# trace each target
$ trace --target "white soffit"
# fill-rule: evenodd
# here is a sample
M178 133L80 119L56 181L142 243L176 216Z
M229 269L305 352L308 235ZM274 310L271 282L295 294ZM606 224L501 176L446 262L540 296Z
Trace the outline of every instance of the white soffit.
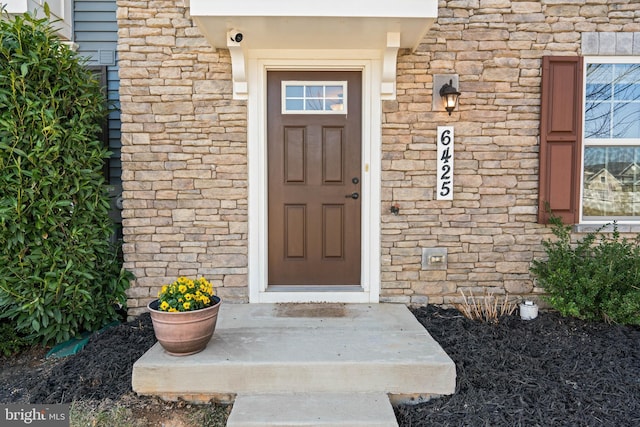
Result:
M244 35L242 43L246 45L246 49L381 49L386 47L387 33L394 32L400 33L400 48L415 48L437 17L438 0L324 0L312 1L290 0L242 0L238 1L202 0L190 0L190 12L199 27L214 46L220 48L228 47L226 38L228 30L237 30Z
M245 58L247 50L272 49L304 50L317 49L379 50L382 62L382 79L381 94L383 99L395 99L396 56L399 48L416 48L437 17L439 0L324 0L312 1L290 0L242 0L238 1L202 0L190 0L190 14L202 32L215 48L229 48L231 55L235 99L247 99L248 93ZM236 32L243 33L242 42L238 43L230 39Z

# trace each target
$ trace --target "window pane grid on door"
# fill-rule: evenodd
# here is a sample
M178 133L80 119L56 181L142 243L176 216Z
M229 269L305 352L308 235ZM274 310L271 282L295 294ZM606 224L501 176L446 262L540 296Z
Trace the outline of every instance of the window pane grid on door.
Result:
M314 81L310 82L296 81L282 81L282 114L347 114L347 81L342 81L322 82Z

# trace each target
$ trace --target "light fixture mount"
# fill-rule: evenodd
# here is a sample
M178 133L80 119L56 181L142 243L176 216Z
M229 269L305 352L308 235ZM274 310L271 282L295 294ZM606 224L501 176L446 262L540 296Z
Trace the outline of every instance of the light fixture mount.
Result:
M458 99L461 94L453 85L453 81L449 79L449 83L445 83L440 89L439 94L442 99L444 103L445 109L450 115L455 108L458 102Z

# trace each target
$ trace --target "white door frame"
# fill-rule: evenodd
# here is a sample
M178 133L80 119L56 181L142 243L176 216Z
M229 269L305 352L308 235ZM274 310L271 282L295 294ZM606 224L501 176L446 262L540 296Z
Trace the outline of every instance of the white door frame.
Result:
M248 229L248 272L249 302L254 303L315 302L379 303L380 284L381 122L381 51L374 50L248 50L248 62ZM362 109L362 176L361 289L333 287L326 290L301 289L293 291L286 290L268 291L268 245L267 152L266 148L267 130L266 110L267 106L267 74L268 70L286 70L361 71L363 84Z

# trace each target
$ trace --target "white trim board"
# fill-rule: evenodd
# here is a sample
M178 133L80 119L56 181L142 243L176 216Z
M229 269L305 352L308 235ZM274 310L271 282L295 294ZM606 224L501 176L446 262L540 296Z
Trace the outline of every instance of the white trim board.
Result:
M381 152L381 70L380 51L373 50L249 50L248 55L248 214L249 221L248 228L248 272L249 302L254 303L317 302L378 303L380 294L380 250ZM303 291L269 291L267 287L268 279L267 159L266 142L267 129L266 116L266 78L268 70L298 70L302 71L317 70L333 71L356 70L362 72L363 91L362 104L362 237L361 244L362 250L361 273L362 289L358 291L349 290Z

